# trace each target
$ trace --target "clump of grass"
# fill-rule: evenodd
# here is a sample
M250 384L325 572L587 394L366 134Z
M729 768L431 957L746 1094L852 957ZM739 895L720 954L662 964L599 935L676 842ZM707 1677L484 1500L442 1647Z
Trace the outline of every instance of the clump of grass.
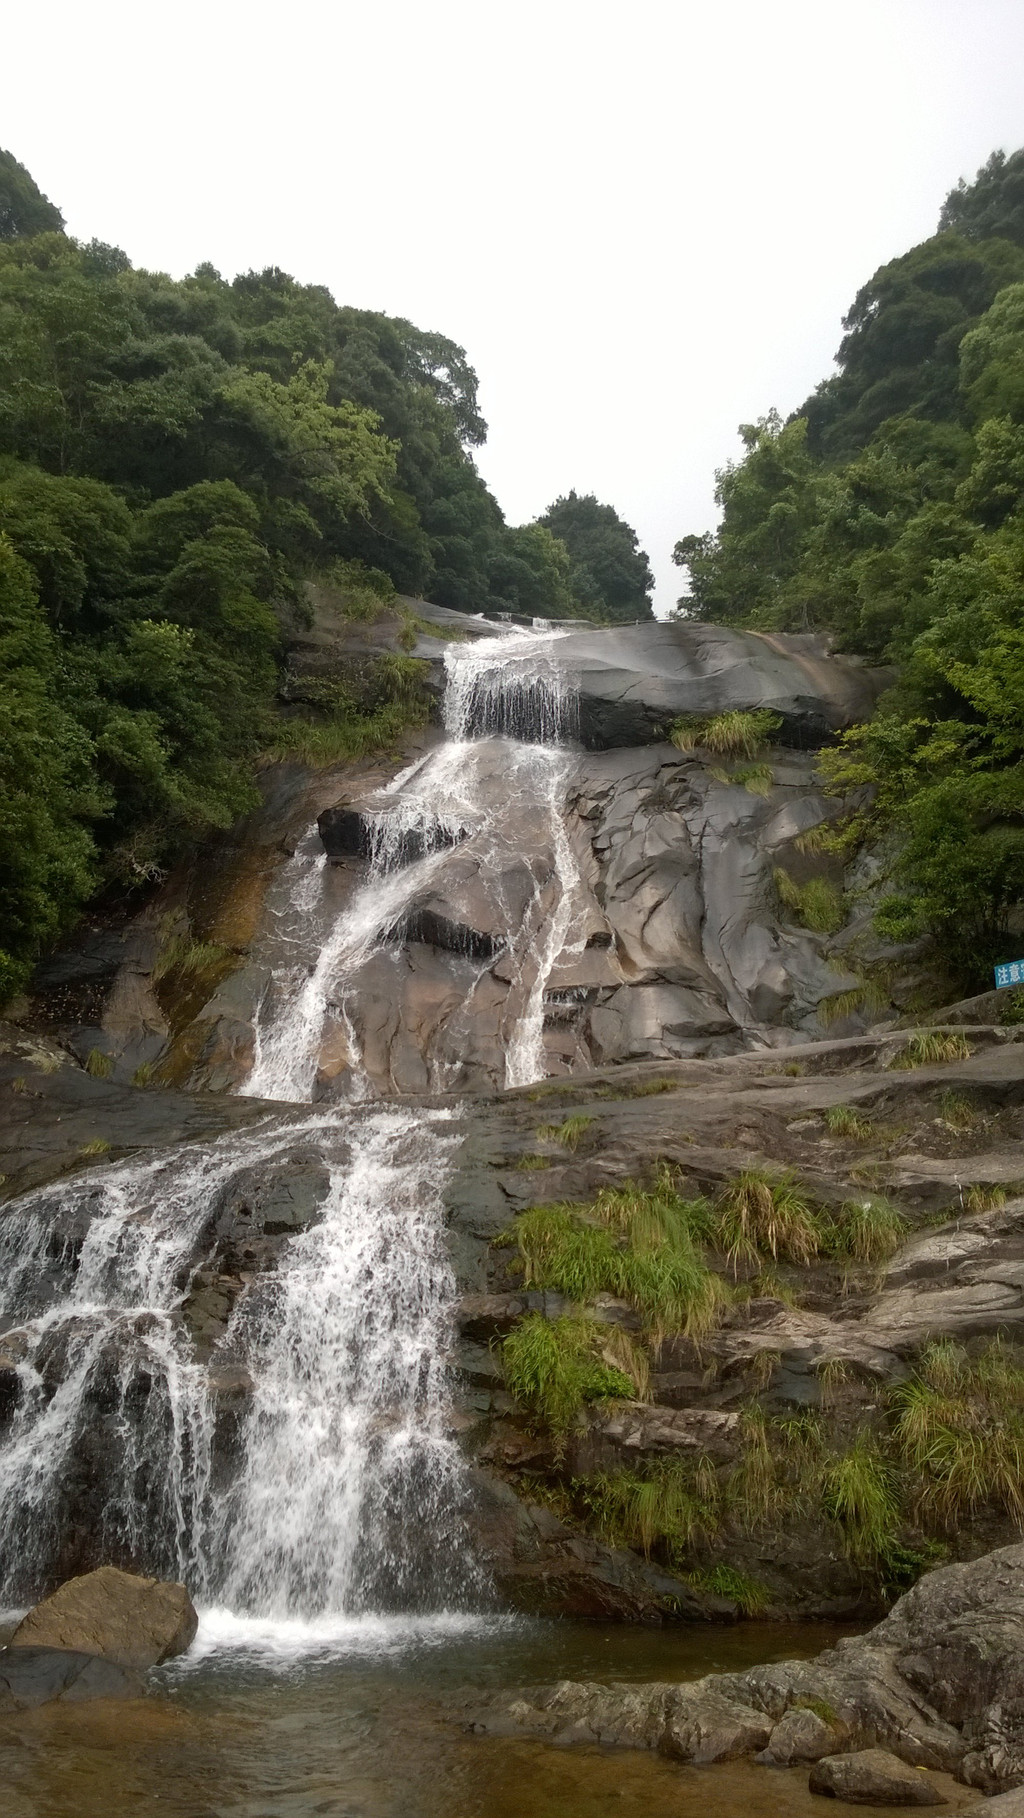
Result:
M821 1249L822 1229L820 1219L791 1171L747 1168L724 1188L715 1204L716 1236L735 1272L741 1263L758 1264L764 1255L801 1264L809 1263Z
M872 1134L872 1125L853 1108L843 1105L832 1105L823 1112L823 1120L830 1134L851 1140L862 1141L869 1139Z
M820 1387L822 1406L829 1406L834 1399L836 1390L849 1381L852 1375L852 1369L847 1360L836 1357L825 1359L817 1366L816 1373Z
M732 710L708 717L686 716L675 722L670 733L671 742L683 752L702 748L716 755L755 758L762 752L782 723L780 716L764 709L747 711Z
M529 1154L520 1158L515 1165L518 1170L525 1171L539 1171L551 1167L551 1158L536 1154Z
M622 1096L638 1097L661 1094L676 1089L678 1085L685 1083L663 1078L639 1081L627 1087Z
M777 1448L773 1446L764 1410L756 1402L745 1410L742 1426L744 1444L740 1459L729 1475L726 1487L726 1498L730 1513L742 1530L752 1530L770 1523L780 1512L783 1502L783 1488L780 1478Z
M927 1030L914 1033L889 1063L890 1068L907 1070L927 1065L942 1064L968 1059L973 1052L972 1046L964 1035L958 1032L949 1032Z
M892 1393L896 1411L895 1442L904 1464L915 1474L917 1506L923 1515L933 1517L944 1530L953 1533L985 1507L999 1508L1024 1530L1024 1368L1016 1355L998 1339L972 1359L964 1348L947 1340L932 1345L922 1354L915 1377Z
M861 979L857 984L845 990L825 996L817 1003L816 1012L820 1021L825 1028L860 1011L870 1014L882 1014L890 1005L889 993L883 983L876 979Z
M113 1057L97 1047L93 1047L89 1052L84 1063L86 1072L92 1077L99 1078L107 1078L111 1075L114 1065Z
M102 1138L94 1138L81 1147L78 1152L79 1156L85 1159L98 1157L109 1152L112 1144L107 1140Z
M805 1068L803 1064L799 1062L791 1062L784 1065L781 1071L785 1076L797 1078L803 1076L805 1072Z
M870 1433L862 1429L848 1451L826 1462L822 1474L823 1505L826 1513L840 1528L845 1549L855 1563L866 1567L875 1566L894 1543L901 1516L900 1502L895 1472Z
M827 1246L833 1255L847 1258L853 1262L876 1265L889 1259L896 1251L906 1232L907 1222L898 1208L882 1196L872 1196L844 1202L834 1219Z
M182 980L192 979L219 968L234 957L230 949L215 943L199 941L184 933L164 942L152 969L153 982L158 982L173 975Z
M642 1469L600 1473L575 1485L600 1534L613 1544L633 1547L648 1556L661 1544L674 1556L683 1553L693 1545L713 1539L721 1526L722 1502L719 1480L709 1460L701 1459L693 1466L678 1459L659 1460Z
M959 1133L970 1133L984 1123L984 1117L968 1099L952 1090L947 1090L942 1093L939 1103L939 1113L942 1120L953 1130Z
M741 785L752 795L767 799L775 785L775 771L770 764L762 762L742 766L733 773L732 780L734 784Z
M772 1602L770 1588L762 1581L724 1563L719 1563L712 1568L697 1570L688 1574L688 1579L695 1589L730 1599L736 1604L742 1616L753 1619L764 1615Z
M132 1076L132 1085L139 1088L146 1088L152 1081L155 1070L155 1063L151 1061L139 1063Z
M999 1185L975 1183L963 1195L963 1204L966 1211L973 1215L1000 1209L1005 1205L1007 1197L1005 1189Z
M593 1116L582 1114L570 1114L559 1125L547 1124L537 1128L538 1139L556 1142L571 1151L575 1152L583 1135L597 1121Z
M513 1329L502 1344L501 1359L505 1382L513 1398L551 1430L557 1440L563 1440L585 1403L620 1397L633 1398L636 1387L634 1380L618 1363L607 1363L601 1354L601 1345L608 1342L609 1333L595 1321L582 1316L567 1316L551 1321L538 1314L527 1314Z
M663 1180L656 1191L633 1186L603 1190L590 1206L559 1203L528 1208L506 1235L518 1245L527 1285L558 1291L584 1304L603 1291L626 1299L638 1310L650 1335L661 1338L666 1331L680 1331L698 1339L711 1328L726 1298L725 1284L708 1267L695 1242L693 1232L707 1225L707 1209L703 1202L683 1202Z
M845 919L845 911L841 892L826 878L819 876L810 878L804 885L799 885L783 868L776 868L773 875L777 892L782 905L793 913L801 923L813 931L825 934L835 934L842 926Z

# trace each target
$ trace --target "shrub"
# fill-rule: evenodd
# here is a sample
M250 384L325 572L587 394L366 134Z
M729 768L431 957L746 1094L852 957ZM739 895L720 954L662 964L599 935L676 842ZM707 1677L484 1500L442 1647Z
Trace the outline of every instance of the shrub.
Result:
M539 1314L527 1314L505 1338L501 1354L505 1382L513 1398L544 1423L559 1440L563 1439L584 1403L618 1397L633 1398L636 1382L617 1364L608 1364L600 1354L600 1346L608 1341L609 1332L592 1319L570 1315L550 1322Z
M84 1064L85 1070L91 1077L100 1078L107 1078L111 1075L114 1065L114 1058L98 1047L94 1047L89 1051Z
M925 1030L914 1034L890 1062L890 1067L894 1069L911 1069L921 1066L948 1063L969 1058L974 1051L966 1037L962 1033Z
M675 722L670 733L672 743L683 752L701 748L717 755L756 758L770 741L771 735L781 727L781 717L769 711L762 710L731 710L709 717L687 716Z
M820 1252L822 1232L820 1220L791 1171L747 1168L725 1187L715 1204L716 1237L735 1271L741 1262L757 1265L765 1254L804 1265Z

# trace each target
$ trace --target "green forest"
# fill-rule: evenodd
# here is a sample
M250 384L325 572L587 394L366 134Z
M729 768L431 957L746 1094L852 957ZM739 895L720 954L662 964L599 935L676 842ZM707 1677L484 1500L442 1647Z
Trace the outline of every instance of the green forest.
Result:
M325 288L300 284L278 268L225 279L209 264L181 280L135 268L119 248L66 236L62 216L10 152L0 158L0 1002L23 985L33 961L98 889L146 886L188 841L230 822L254 802L256 766L289 736L278 693L287 638L308 614L306 584L324 577L377 597L411 594L458 610L631 621L651 615L652 574L635 535L610 505L570 490L535 523L510 527L480 476L471 452L486 440L474 373L462 348L405 320L337 304ZM415 696L407 660L382 661L334 711L348 713L353 750L390 737Z
M775 414L740 428L745 454L717 475L721 522L717 533L682 537L674 556L690 577L680 614L758 630L829 633L836 650L897 666L897 680L869 725L857 729L823 759L824 774L844 809L833 843L852 852L867 836L887 858L887 886L875 919L880 933L900 942L927 937L952 982L979 990L991 983L991 963L1022 951L1024 890L1024 154L995 152L972 183L962 182L945 200L934 236L879 269L857 294L847 314L834 372L787 421Z

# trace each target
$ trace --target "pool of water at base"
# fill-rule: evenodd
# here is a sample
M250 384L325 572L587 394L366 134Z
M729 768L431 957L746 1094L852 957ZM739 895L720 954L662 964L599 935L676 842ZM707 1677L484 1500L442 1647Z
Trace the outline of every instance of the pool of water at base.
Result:
M0 1723L0 1812L8 1818L327 1818L717 1818L822 1818L822 1802L807 1792L807 1770L778 1771L740 1763L694 1770L639 1751L555 1747L530 1740L473 1737L451 1715L460 1692L571 1678L611 1681L682 1680L765 1661L817 1653L841 1632L821 1624L755 1624L651 1630L505 1619L434 1618L417 1624L387 1619L317 1625L248 1623L210 1611L189 1656L155 1675L151 1695L137 1703L47 1707ZM955 1811L978 1796L937 1776ZM829 1801L827 1818L861 1809Z

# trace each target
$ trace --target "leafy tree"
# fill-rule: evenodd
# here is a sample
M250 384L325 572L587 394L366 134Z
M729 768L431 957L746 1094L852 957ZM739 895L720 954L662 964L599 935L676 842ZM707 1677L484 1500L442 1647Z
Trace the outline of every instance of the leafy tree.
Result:
M1008 156L1000 150L992 153L971 185L962 179L946 198L939 219L939 231L951 229L968 239L1004 238L1024 247L1024 149Z
M594 495L579 495L573 491L555 501L537 520L567 547L570 559L570 588L579 608L587 615L618 623L653 617L650 595L654 581L646 553L639 548L638 537L612 506L600 503Z
M0 241L9 241L21 236L29 236L64 229L64 220L58 209L43 195L25 167L18 162L10 152L0 149Z

